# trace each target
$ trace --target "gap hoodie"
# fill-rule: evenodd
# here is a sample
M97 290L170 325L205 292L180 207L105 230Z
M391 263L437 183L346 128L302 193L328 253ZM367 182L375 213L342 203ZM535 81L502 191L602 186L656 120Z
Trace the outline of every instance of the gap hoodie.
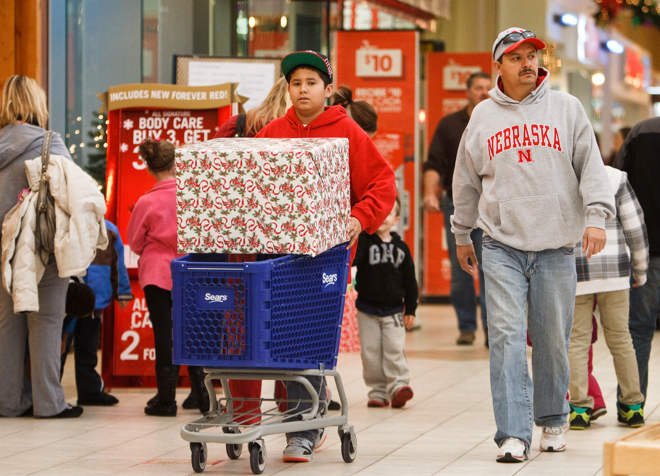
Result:
M21 191L29 187L25 166L26 161L40 157L45 130L39 127L28 124L11 124L0 129L0 224L7 213L18 201L18 196ZM53 133L51 145L51 154L63 156L70 160L70 155L59 133Z
M461 141L453 178L453 193L455 212L450 219L458 246L471 244L470 231L477 226L494 239L519 250L532 251L572 247L581 240L586 227L605 228L605 222L615 216L615 201L591 125L579 101L571 95L548 89L548 71L539 67L537 88L521 102L513 100L503 92L501 77L490 93L491 98L476 106Z
M257 134L256 138L349 138L349 162L351 186L350 194L351 214L360 221L363 231L373 235L393 209L396 194L395 173L382 156L368 135L349 117L342 106L325 107L325 111L305 127L297 117L294 107L289 108L285 116L271 122ZM351 260L355 255L356 245L351 252Z

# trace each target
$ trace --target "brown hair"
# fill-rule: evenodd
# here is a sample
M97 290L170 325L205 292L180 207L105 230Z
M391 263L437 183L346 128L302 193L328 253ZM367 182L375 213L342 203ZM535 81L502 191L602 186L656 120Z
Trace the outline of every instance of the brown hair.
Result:
M364 101L354 101L346 107L348 115L367 133L375 133L377 130L377 122L378 116L374 107L370 104Z
M286 114L287 104L287 80L282 76L275 84L264 101L258 106L248 111L246 115L246 135L250 136L255 135L270 122L275 119L282 117Z
M339 105L345 108L348 115L367 133L375 133L377 130L377 113L374 107L365 101L353 101L352 96L352 89L345 85L341 85L338 89L334 91L330 99L331 105Z
M348 87L343 85L333 92L331 97L330 102L332 106L339 105L345 108L353 102L352 95L352 90Z
M13 124L20 121L44 128L47 128L48 114L46 96L44 91L34 79L25 76L17 75L13 75L5 82L0 100L0 128L4 127L9 124Z
M139 154L152 172L159 172L167 170L174 166L175 147L171 142L164 140L154 140L148 137L139 147Z
M398 217L400 216L401 206L401 202L398 196L396 196L395 199L395 205L396 209L395 216Z

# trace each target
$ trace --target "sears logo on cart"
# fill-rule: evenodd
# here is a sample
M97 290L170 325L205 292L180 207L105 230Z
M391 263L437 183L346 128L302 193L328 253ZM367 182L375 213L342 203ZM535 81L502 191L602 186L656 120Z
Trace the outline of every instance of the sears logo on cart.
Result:
M339 290L339 282L338 284L339 276L339 270L335 268L328 269L323 269L322 274L322 288L323 292L330 292Z
M201 287L197 289L197 309L204 310L234 310L234 302L235 290L230 287Z

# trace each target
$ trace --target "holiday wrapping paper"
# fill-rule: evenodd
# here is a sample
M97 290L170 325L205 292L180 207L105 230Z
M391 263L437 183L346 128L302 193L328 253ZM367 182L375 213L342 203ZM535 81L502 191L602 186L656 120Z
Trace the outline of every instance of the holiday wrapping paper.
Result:
M350 182L347 139L274 139L232 138L213 140L180 148L176 154L178 249L179 253L300 253L315 256L347 239L347 231L350 220Z

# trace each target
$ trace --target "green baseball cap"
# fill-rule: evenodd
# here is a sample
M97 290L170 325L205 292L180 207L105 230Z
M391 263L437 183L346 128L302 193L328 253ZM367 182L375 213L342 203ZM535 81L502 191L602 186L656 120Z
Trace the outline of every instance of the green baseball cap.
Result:
M333 79L333 74L331 64L326 56L318 52L309 50L290 53L282 58L281 69L285 77L294 68L297 66L304 65L312 66L317 68L328 75L331 83Z

